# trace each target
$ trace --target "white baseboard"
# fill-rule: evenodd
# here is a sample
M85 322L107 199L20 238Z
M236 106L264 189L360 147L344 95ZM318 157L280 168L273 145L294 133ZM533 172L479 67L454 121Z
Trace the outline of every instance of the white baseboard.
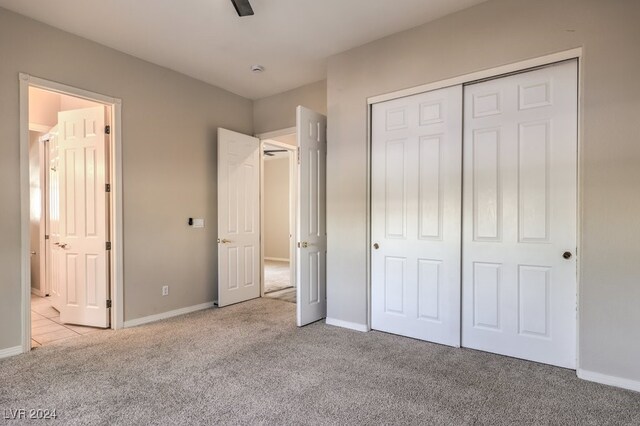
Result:
M626 389L638 392L640 392L640 381L637 381L599 373L588 371L581 369L577 369L577 376L582 379L607 385Z
M369 332L367 325L346 321L330 318L328 316L325 320L326 324L339 327L346 328L362 332Z
M269 261L290 262L289 261L291 260L288 258L284 258L268 257L264 257L264 260Z
M210 308L214 307L214 302L208 302L201 304L192 306L178 309L158 314L148 316L127 321L124 322L124 328L133 327L149 323L165 319L193 312Z
M11 348L1 349L0 352L0 359L9 357L17 355L23 353L23 349L21 345L20 346L10 347Z
M31 293L37 296L41 297L45 297L44 291L43 293L40 289L33 288L32 286L31 291Z

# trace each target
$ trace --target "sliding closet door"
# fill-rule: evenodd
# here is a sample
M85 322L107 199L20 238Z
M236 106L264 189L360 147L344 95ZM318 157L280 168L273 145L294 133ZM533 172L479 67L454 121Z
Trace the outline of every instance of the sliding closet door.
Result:
M456 86L373 105L372 120L372 230L371 272L372 292L372 328L383 331L454 346L460 346L461 163L462 159L462 87Z
M577 79L577 63L573 61L533 71L471 85L465 87L464 124L463 307L463 346L575 369L576 339L576 266Z

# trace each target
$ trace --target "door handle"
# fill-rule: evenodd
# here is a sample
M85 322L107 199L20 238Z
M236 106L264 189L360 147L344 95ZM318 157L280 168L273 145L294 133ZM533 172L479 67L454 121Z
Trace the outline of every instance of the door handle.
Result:
M67 245L68 244L64 243L63 244L57 243L59 247L63 249L67 247Z
M562 256L563 256L564 259L568 260L572 257L572 253L568 251L565 251Z
M232 242L231 240L226 239L222 239L218 238L218 243L220 243L224 244Z
M374 249L377 250L378 250L380 246L379 245L378 243L374 243L373 246Z
M30 254L32 255L36 255L36 251L31 251Z
M298 248L307 248L309 244L308 242L304 241L302 242L298 242Z

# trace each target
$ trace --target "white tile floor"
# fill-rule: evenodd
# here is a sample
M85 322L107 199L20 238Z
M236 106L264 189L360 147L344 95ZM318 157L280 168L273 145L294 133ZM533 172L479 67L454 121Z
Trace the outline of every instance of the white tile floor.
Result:
M36 348L49 343L65 339L80 337L87 334L101 331L102 329L61 323L59 312L52 307L48 297L40 297L32 294L31 299L31 318L32 340L32 348Z

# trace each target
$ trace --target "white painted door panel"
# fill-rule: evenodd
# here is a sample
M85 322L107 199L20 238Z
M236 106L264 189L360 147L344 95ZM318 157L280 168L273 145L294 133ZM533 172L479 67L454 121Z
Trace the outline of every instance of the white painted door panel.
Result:
M326 209L326 117L306 108L297 106L297 138L299 158L298 171L298 192L296 214L298 246L296 250L297 312L297 325L301 326L326 318L326 246L327 242L325 213Z
M371 271L372 293L372 328L383 331L453 346L460 346L460 262L462 130L462 86L456 86L373 105L372 122L372 238Z
M101 106L86 109L58 112L58 175L59 243L54 251L60 252L59 276L60 318L62 322L105 328L109 326L109 310L106 304L109 292L107 243L108 239L107 194L105 189L106 179L106 159L105 108Z
M577 126L577 64L573 61L464 87L464 129L463 266L463 346L575 369L576 339L576 250ZM564 251L573 254L570 259L563 259Z
M260 297L260 222L259 199L260 180L259 165L259 139L250 136L219 128L218 133L218 290L218 306L222 307Z

